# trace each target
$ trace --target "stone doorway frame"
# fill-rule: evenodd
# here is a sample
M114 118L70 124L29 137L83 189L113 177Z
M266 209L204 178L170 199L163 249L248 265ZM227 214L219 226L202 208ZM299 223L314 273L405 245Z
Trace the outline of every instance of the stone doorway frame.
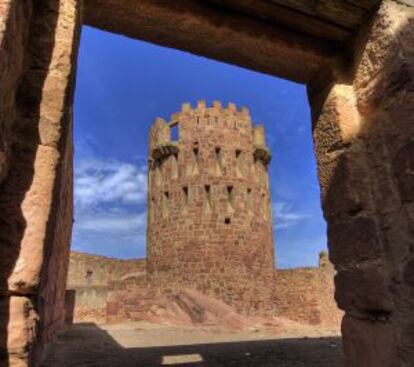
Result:
M188 51L288 79L307 84L312 114L314 139L324 215L327 221L330 257L338 272L335 279L337 304L346 312L342 325L346 366L414 366L414 120L414 11L410 0L384 0L378 10L344 49L339 50L322 43L315 43L284 29L276 30L242 17L235 19L210 12L188 0L177 1L175 6L162 1L70 0L0 0L0 164L0 361L2 366L37 366L47 344L64 319L64 295L72 224L73 188L72 108L79 37L82 23L147 41Z

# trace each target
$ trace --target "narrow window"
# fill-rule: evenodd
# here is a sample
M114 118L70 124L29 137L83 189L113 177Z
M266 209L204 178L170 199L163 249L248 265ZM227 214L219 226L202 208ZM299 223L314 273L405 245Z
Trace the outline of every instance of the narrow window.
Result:
M155 199L153 196L151 199L149 210L149 218L151 222L154 222L155 220L156 212Z
M233 186L227 186L227 192L228 210L229 212L233 212L234 210L234 204L235 206L234 199L234 190Z
M199 148L193 148L193 161L192 174L195 175L199 173Z
M178 154L173 154L171 157L171 173L172 179L177 179L178 177Z
M155 180L156 186L161 186L163 178L162 175L162 169L160 160L156 160L155 163Z
M262 204L261 202L262 208L262 214L264 219L267 220L268 218L268 201L265 193L262 193Z
M246 208L249 214L253 214L253 201L252 192L251 188L248 188L246 192Z
M236 150L236 176L240 178L243 177L243 169L244 171L243 164L243 158L241 150Z
M205 188L205 200L204 209L204 213L210 213L212 208L211 199L211 189L210 185L205 185L204 190Z
M169 192L164 192L163 199L163 206L162 211L163 217L167 217L168 216L169 206Z
M188 195L189 197L188 191L188 187L186 186L182 188L182 207L184 212L186 212L188 209Z
M222 176L223 174L223 166L221 149L220 147L216 147L215 150L215 155L214 170L214 174L217 176Z
M179 139L179 127L178 123L175 124L170 126L171 140L174 141L178 141Z
M86 274L87 284L89 286L91 286L93 281L93 271L91 270L87 270Z
M196 147L191 150L191 155L189 164L187 164L186 169L186 175L188 176L195 175L199 173L199 161L198 163L199 157L199 149L200 148Z

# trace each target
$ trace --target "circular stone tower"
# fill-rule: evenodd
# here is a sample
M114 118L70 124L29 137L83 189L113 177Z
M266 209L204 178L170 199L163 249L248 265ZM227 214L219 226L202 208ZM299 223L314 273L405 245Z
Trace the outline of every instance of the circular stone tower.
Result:
M204 293L214 296L234 306L240 311L247 313L259 313L269 307L271 287L274 270L274 253L272 233L272 219L267 168L271 155L266 145L263 125L253 126L247 108L238 109L231 103L224 109L219 102L213 102L213 107L207 107L204 101L199 101L196 108L192 108L189 103L183 104L181 112L173 114L170 122L157 118L150 130L147 254L149 280L157 289L174 290L184 287L196 288Z

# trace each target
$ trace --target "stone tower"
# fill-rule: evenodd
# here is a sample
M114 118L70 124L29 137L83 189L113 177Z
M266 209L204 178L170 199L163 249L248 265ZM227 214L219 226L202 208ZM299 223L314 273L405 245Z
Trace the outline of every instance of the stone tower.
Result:
M248 109L237 110L235 105L231 103L225 108L218 102L214 102L212 107L207 107L204 101L199 101L196 108L187 103L183 104L181 112L173 114L170 122L157 118L150 130L149 161L148 220L147 254L149 280L160 289L176 289L180 287L192 287L221 299L242 311L250 313L267 307L270 292L269 285L274 272L274 253L272 233L272 219L267 168L271 155L265 143L264 125L253 126Z

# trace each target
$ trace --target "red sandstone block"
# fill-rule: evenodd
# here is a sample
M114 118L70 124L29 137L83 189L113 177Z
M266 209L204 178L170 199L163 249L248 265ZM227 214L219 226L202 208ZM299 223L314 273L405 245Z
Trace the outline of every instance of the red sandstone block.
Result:
M358 319L349 316L345 316L342 323L343 346L345 354L345 363L347 367L394 367L397 360L395 344L395 340L390 323L386 322L377 322L368 320Z
M362 217L357 217L346 222L328 225L328 235L329 255L332 262L339 267L348 265L352 263L357 263L365 261L378 259L382 254L378 234L379 230L377 224L372 218Z
M392 303L388 285L387 273L382 265L378 264L368 264L360 267L339 271L335 277L335 298L340 308L344 310L361 310L365 312L383 312L387 313L393 311Z

